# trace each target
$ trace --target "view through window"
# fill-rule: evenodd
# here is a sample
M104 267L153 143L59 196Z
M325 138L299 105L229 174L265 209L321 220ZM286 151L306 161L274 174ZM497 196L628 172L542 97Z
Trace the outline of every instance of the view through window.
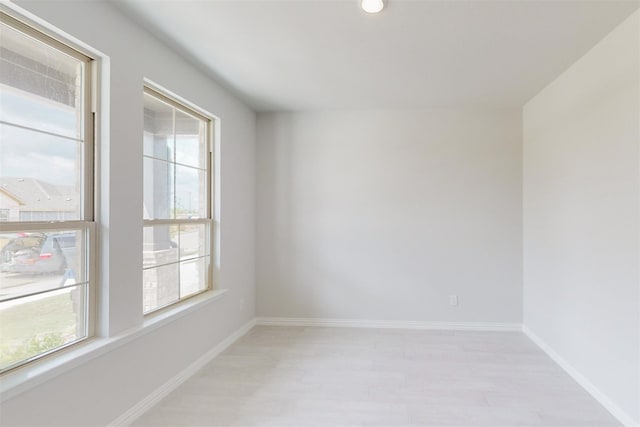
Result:
M0 12L0 371L5 371L87 337L91 334L90 303L93 292L90 245L94 236L93 195L93 122L91 108L91 59L76 51Z
M144 152L143 169L144 177L143 290L143 312L148 313L202 292L211 287L211 151L211 136L212 120L150 88L144 88L144 131L143 138Z

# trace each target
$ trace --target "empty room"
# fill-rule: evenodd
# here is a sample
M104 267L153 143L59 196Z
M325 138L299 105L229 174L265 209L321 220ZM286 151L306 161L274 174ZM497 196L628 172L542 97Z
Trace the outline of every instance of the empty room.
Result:
M0 2L0 426L457 426L640 427L640 0L17 0Z

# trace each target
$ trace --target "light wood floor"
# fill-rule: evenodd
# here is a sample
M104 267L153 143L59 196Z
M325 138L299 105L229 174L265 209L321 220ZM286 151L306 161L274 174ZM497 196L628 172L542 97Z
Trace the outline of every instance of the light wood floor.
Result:
M290 327L256 327L179 388L140 418L134 426L190 426L203 425L238 426L384 425L463 426L618 426L616 420L527 338L520 332L469 332L344 328Z

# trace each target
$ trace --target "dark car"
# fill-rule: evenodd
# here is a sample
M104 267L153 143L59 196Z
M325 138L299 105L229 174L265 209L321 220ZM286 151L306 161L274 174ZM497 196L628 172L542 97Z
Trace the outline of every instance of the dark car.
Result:
M21 233L9 241L0 252L0 271L4 272L28 274L61 273L68 269L72 271L76 269L75 262L77 254L76 241L76 233L72 232L47 234L41 233Z

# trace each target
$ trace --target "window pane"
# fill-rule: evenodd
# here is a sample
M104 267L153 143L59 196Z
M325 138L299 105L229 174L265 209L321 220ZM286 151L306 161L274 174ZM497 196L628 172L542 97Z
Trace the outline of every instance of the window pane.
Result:
M82 139L83 132L82 128L83 124L82 86L83 62L7 26L0 23L0 105L0 120L77 139Z
M208 274L209 261L209 257L203 257L180 262L180 297L182 298L205 290L208 282L207 278Z
M176 185L175 190L176 206L175 210L176 218L205 218L207 214L205 205L206 181L206 171L189 167L176 165Z
M87 336L85 320L86 304L86 284L57 290L46 293L9 301L0 302L0 370L33 357L78 340Z
M202 169L206 169L206 127L204 122L176 109L176 162Z
M209 253L207 236L209 228L208 224L182 224L178 225L157 225L144 227L144 247L143 258L144 280L144 310L147 312L179 300L184 297L204 290L208 285Z
M174 151L175 132L174 129L174 114L175 108L145 93L144 96L144 155L171 161L176 161L173 155Z
M209 227L205 224L184 224L180 226L180 239L179 243L180 249L180 257L182 260L192 258L209 255L209 241L207 237L209 232Z
M164 306L179 300L180 296L179 287L179 264L177 263L143 270L143 309L145 313Z
M0 301L19 296L44 291L88 281L85 262L86 245L85 232L81 230L70 230L66 231L36 232L5 233L0 234Z
M176 262L179 260L179 226L160 225L156 226L150 226L144 227L143 236L143 268L146 268L158 265Z
M173 136L160 136L145 131L143 135L144 147L144 156L170 161L173 160L174 140Z
M164 161L148 158L144 158L143 165L144 185L143 192L144 192L143 215L144 219L171 219L175 217L174 210L174 171L175 165Z
M32 131L0 124L0 209L9 209L8 221L80 220L83 156L83 144L78 142Z

